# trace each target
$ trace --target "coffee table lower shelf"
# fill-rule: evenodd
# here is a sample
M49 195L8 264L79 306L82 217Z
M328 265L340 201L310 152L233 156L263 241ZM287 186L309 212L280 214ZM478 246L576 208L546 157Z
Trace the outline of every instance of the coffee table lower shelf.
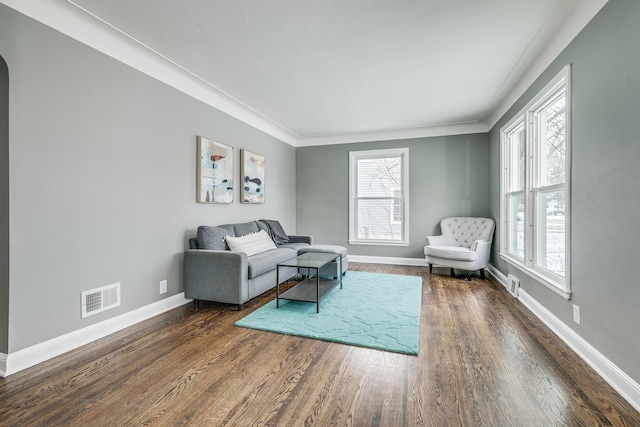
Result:
M298 283L288 290L279 295L277 299L277 307L279 307L279 300L286 300L306 302L317 303L317 310L319 313L319 303L325 296L339 285L341 284L341 280L334 280L320 279L318 284L315 277L311 277Z

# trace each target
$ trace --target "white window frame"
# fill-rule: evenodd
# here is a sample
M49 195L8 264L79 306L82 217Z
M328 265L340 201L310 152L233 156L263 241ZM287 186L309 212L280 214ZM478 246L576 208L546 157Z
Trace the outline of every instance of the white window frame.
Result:
M570 220L571 182L571 66L567 65L523 108L506 124L500 130L501 150L501 236L500 257L543 285L567 299L571 298L570 261ZM565 136L565 184L544 187L539 185L537 158L533 153L536 146L536 118L539 112L563 87L566 99L565 108L566 119ZM536 196L539 191L546 191L560 188L565 189L565 273L564 278L536 266L534 262L536 226ZM525 176L524 257L520 258L508 251L509 235L508 196L518 192L510 192L509 179L510 180L508 135L524 121L525 134Z
M409 245L409 148L396 148L392 149L354 151L349 152L349 244L360 245L405 246ZM357 160L368 159L394 158L401 157L401 165L402 169L401 178L401 195L403 216L401 230L402 237L398 240L387 240L363 239L357 237L357 206L358 202L357 187ZM391 199L396 198L392 196ZM393 212L391 214L393 218Z

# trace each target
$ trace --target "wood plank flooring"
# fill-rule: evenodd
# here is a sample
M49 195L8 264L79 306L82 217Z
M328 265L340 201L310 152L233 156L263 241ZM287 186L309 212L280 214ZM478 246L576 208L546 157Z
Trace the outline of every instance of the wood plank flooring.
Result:
M242 313L222 304L203 303L197 308L190 304L171 311L0 381L0 426L225 426L640 426L640 415L533 315L491 279L467 281L448 277L448 269L437 270L430 276L428 268L350 263L350 270L423 276L420 355L410 356L235 327L234 322L275 297L272 291L247 303Z

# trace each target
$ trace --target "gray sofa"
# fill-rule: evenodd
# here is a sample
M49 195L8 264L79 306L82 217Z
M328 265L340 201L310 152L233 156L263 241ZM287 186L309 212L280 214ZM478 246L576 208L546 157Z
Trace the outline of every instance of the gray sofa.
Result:
M185 297L197 301L202 300L233 304L241 311L245 302L275 287L277 278L276 268L278 264L297 256L299 251L341 252L343 259L343 274L347 269L346 249L338 246L313 245L313 238L309 236L288 235L284 241L274 234L272 229L266 221L252 221L247 223L229 224L214 226L198 226L197 238L188 239L190 248L185 252L184 265ZM250 256L243 252L230 251L225 240L226 236L238 237L257 232L264 229L272 238L276 244L276 248ZM279 279L281 284L298 273L296 268L281 267ZM337 275L339 263L335 263L320 271L320 274Z

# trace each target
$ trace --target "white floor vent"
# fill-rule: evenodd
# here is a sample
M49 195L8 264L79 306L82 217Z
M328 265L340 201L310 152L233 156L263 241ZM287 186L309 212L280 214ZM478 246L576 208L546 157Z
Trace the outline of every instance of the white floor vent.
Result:
M120 283L116 283L104 287L82 292L82 318L119 306L120 306Z
M509 293L513 295L513 296L517 298L518 297L520 281L516 277L511 274L508 274L507 281L507 285L506 287Z

